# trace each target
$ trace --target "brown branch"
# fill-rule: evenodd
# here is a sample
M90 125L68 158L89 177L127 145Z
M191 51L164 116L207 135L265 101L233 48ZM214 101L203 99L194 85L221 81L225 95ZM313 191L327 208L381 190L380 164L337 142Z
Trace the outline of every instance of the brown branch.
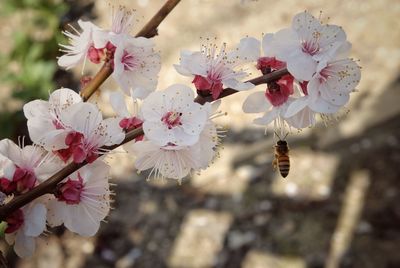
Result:
M103 65L101 68L91 81L81 90L80 94L82 98L85 102L97 91L101 84L111 75L113 71L113 67L112 66L111 61L107 60Z
M158 33L158 27L160 24L166 17L174 8L180 1L181 0L167 0L167 1L163 6L153 17L142 29L136 36L137 37L142 37L151 38L157 35Z
M258 85L268 83L277 80L281 77L289 73L287 69L283 68L267 74L247 81L255 85ZM213 101L212 96L210 95L205 97L201 97L200 95L196 97L195 102L202 104ZM218 98L219 99L233 94L238 92L237 90L229 88L225 88L222 92Z
M168 15L181 0L168 0L160 9L150 20L136 35L136 37L144 37L149 38L154 37L157 33L157 29L160 24ZM107 78L111 75L113 71L112 64L109 60L107 60L103 65L99 71L91 81L82 89L80 93L84 101L87 101Z
M51 177L28 192L16 197L0 208L0 221L3 221L6 217L10 213L34 200L35 199L45 194L52 193L58 184L64 179L88 163L85 162L80 164L72 163L69 164ZM246 81L255 84L253 85L258 85L275 81L284 75L288 74L287 68L283 68L274 72ZM105 146L101 148L107 151L112 150L120 146L133 140L144 133L142 128L137 128L127 133L125 139L119 144L111 146ZM214 101L211 97L204 97L198 96L194 101L201 104ZM222 93L219 98L222 98L233 94L239 91L230 88L226 88Z

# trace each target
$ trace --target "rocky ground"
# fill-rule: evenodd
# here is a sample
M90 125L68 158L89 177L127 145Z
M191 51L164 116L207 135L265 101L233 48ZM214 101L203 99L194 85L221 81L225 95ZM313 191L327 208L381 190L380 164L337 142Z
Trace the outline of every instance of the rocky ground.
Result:
M343 26L353 44L353 55L363 67L362 80L349 105L350 113L327 126L322 124L301 133L293 133L287 138L291 148L291 174L285 180L274 173L271 166L273 141L271 135L265 136L264 130L250 126L252 117L241 114L240 107L247 93L241 93L225 99L222 109L230 114L220 121L229 131L220 152L221 156L210 169L185 181L180 185L172 181L146 181L147 174L136 175L131 160L124 154L113 154L108 160L112 167L115 196L114 209L95 238L81 238L59 227L40 239L36 255L30 260L18 260L10 253L8 257L15 267L180 267L187 268L214 267L272 268L321 267L389 268L400 267L400 257L397 252L400 245L400 167L400 60L400 34L398 19L400 15L400 3L396 1L293 1L242 1L184 0L161 27L156 41L165 61L160 76L160 88L177 81L189 84L189 80L174 73L171 65L177 62L180 48L194 49L198 47L199 36L218 36L218 40L231 43L246 35L260 37L262 32L276 31L289 25L292 15L305 9L317 14L323 9L323 19ZM144 23L164 1L125 1L145 17L138 23ZM98 0L95 5L99 23L106 25L108 21L108 5ZM107 89L115 87L108 82L97 101L102 104L107 98Z

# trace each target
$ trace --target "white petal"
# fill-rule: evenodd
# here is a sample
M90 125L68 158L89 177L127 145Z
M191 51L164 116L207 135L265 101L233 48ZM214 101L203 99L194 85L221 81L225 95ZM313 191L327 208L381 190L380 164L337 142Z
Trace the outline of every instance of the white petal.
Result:
M336 25L332 25L326 24L328 25L323 25L320 30L319 43L322 50L327 51L332 48L331 44L338 43L342 43L346 41L346 35L343 29L340 27Z
M262 45L263 52L265 56L275 56L276 54L272 46L272 43L274 39L274 34L268 33L270 34L266 34L263 36Z
M315 124L315 113L312 111L307 107L306 107L300 111L293 116L288 118L285 118L285 120L289 125L298 129L306 128Z
M193 75L189 70L184 67L180 65L175 64L173 65L176 71L180 74L186 76L193 76Z
M15 241L14 250L17 255L22 258L26 258L32 256L35 250L35 238L29 236L25 236L22 231L18 231L16 237Z
M252 37L247 37L241 39L236 51L232 52L233 53L228 54L228 59L230 56L233 60L237 57L243 60L248 61L257 61L257 60L260 56L260 49L261 45L260 41Z
M168 108L165 101L167 95L163 92L156 91L158 92L153 92L145 99L144 100L142 104L141 110L144 120L144 121L151 120L149 121L159 122L163 116L167 111Z
M21 163L22 161L22 155L21 148L18 146L12 141L8 139L4 139L0 141L0 154L5 157L11 160L11 161Z
M274 34L273 40L269 43L270 52L266 51L265 56L275 56L279 60L287 62L292 58L296 58L298 53L301 51L300 41L297 33L293 29L287 28L289 29L283 29ZM274 54L270 55L272 51Z
M46 208L43 204L39 203L35 204L31 207L27 209L24 209L24 229L25 235L34 237L38 236L44 231L46 224L46 212L47 212Z
M182 84L175 84L168 87L168 88L164 90L166 97L165 101L166 101L168 106L176 111L183 111L187 109L188 109L188 104L191 108L192 105L199 105L196 103L194 103L194 94L193 90L189 87Z
M169 131L167 127L157 122L145 121L144 120L143 126L143 130L147 139L151 140L151 141L160 146L168 145L167 144L168 142L172 142L176 140L174 140L173 132Z
M127 108L124 95L119 92L112 92L110 95L110 103L113 109L117 114L118 116L123 117L130 117L130 115Z
M49 108L50 106L48 102L43 100L35 100L27 103L23 106L23 111L25 116L28 120L33 118L37 116L45 116L49 114Z
M228 88L231 88L240 91L248 90L254 88L255 86L255 85L249 82L241 82L233 78L231 79L227 79L222 81L224 86Z
M253 121L255 124L262 125L267 125L269 124L279 116L279 109L275 108L274 108L267 112L266 112L264 116L260 118L258 118Z
M71 231L76 233L82 236L93 236L98 230L101 222L96 220L91 217L90 212L86 207L82 206L67 206L68 212L68 216L64 222L65 227ZM75 219L80 219L79 221Z
M303 40L311 40L314 38L313 33L316 32L321 32L321 27L322 29L321 23L313 16L309 13L309 12L306 11L296 14L292 20L292 27L299 35Z
M258 91L260 92L255 92L249 95L244 102L242 107L244 112L247 113L255 113L264 112L268 110L271 106L271 105L267 99L266 100L265 93L262 91Z
M145 99L152 91L153 93L153 90L149 90L142 87L136 87L135 89L134 87L133 93L130 95L134 98L141 99Z
M319 98L314 101L309 103L309 105L310 109L318 113L331 114L335 113L342 107L334 105L328 102L321 98Z
M47 204L47 210L48 208L47 217L47 221L50 226L53 227L61 225L64 221L65 215L65 209L67 205L66 203L60 202L55 199L51 199Z
M119 144L124 140L125 136L125 134L119 125L119 119L113 118L110 118L103 120L102 126L103 125L107 126L107 139L105 145L110 145Z
M97 106L91 103L77 103L72 105L66 110L65 117L62 121L68 126L74 130L82 133L87 134L92 133L98 126L102 121L102 114L100 110L99 110Z
M59 58L58 57L57 64L61 67L66 68L67 70L76 66L84 59L84 54L76 54L74 55L64 55Z
M289 58L287 60L287 68L291 75L292 74L297 80L304 81L308 81L311 79L317 68L317 62L309 55L302 52L300 52L295 55L293 55Z
M284 116L286 118L291 117L295 115L305 108L308 104L310 100L309 99L308 97L303 97L296 99L293 102L292 101L288 107Z
M61 106L70 105L74 103L82 102L82 99L80 95L74 91L68 88L63 88L55 90L49 97L49 102L53 105L57 104Z

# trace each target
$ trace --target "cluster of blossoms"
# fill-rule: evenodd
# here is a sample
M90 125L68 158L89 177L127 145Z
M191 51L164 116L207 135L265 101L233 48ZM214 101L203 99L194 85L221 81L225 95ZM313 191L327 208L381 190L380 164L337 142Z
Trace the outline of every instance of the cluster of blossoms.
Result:
M257 60L257 69L264 74L286 67L290 74L281 77L277 82L269 83L265 92L256 92L249 96L243 104L243 110L247 113L254 113L265 112L263 117L255 119L255 124L267 125L273 122L280 132L287 126L299 129L311 126L315 123L315 114L330 115L337 113L349 100L350 94L359 83L361 74L360 69L356 62L351 59L347 58L351 45L346 39L346 35L342 28L336 25L322 24L317 19L307 12L301 12L294 17L290 28L281 30L274 34L265 34L261 45L259 41L253 38L246 38L242 40L241 53L245 55L252 55L254 60ZM260 46L265 54L260 56Z
M13 245L18 256L25 257L32 255L35 247L35 238L46 230L46 225L52 227L62 225L74 232L84 236L93 236L110 210L109 168L103 156L112 148L124 144L126 151L136 159L135 166L138 171L150 170L148 176L180 180L190 174L207 168L214 158L220 141L221 132L213 119L223 114L217 111L222 94L225 89L243 91L256 87L253 83L244 80L249 76L244 65L255 65L262 76L287 67L288 72L277 80L268 83L265 91L252 93L243 104L243 112L265 114L253 122L266 126L273 123L276 131L284 131L288 126L299 129L314 125L317 113L327 115L335 113L348 102L350 94L360 80L360 69L353 60L346 58L350 48L343 30L338 26L322 24L307 12L296 15L293 20L292 27L273 34L266 34L262 41L249 37L242 39L235 49L228 51L225 43L220 48L212 44L203 45L200 51L182 51L179 64L173 66L180 74L190 77L199 97L209 97L215 102L202 104L195 101L194 90L186 85L175 84L156 92L158 73L160 69L160 55L155 51L152 40L142 37L132 37L129 32L134 15L122 7L113 14L111 30L103 30L90 22L78 21L82 31L64 32L70 40L70 45L62 45L65 54L58 59L59 65L68 69L89 61L95 64L103 62L110 64L114 78L124 93L117 92L110 94L110 103L116 113L115 117L104 119L101 111L95 104L86 102L75 91L65 88L58 89L51 94L48 101L35 100L25 104L24 109L32 146L18 146L9 140L0 140L0 191L9 197L23 195L47 179L58 170L72 163L83 166L59 183L56 188L7 216L6 241ZM126 140L129 132L142 130L134 139Z
M7 227L4 232L7 243L14 244L14 251L21 257L28 257L33 254L35 247L35 239L46 230L46 222L51 226L57 226L63 224L70 230L84 236L94 235L97 231L101 222L109 212L110 202L109 195L108 174L109 166L100 160L97 160L71 175L58 185L53 194L46 194L12 213L6 217ZM1 170L0 189L4 194L17 196L30 190L47 179L51 175L64 166L63 162L57 159L57 155L51 152L46 152L44 148L37 145L19 147L10 140L6 139L0 142L0 166Z

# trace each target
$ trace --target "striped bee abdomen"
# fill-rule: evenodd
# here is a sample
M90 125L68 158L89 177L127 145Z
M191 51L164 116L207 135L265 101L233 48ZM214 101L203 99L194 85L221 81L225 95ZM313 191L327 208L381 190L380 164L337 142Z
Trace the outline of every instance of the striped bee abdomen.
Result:
M277 157L278 167L281 175L285 178L289 174L290 164L289 156L285 155L281 155Z

